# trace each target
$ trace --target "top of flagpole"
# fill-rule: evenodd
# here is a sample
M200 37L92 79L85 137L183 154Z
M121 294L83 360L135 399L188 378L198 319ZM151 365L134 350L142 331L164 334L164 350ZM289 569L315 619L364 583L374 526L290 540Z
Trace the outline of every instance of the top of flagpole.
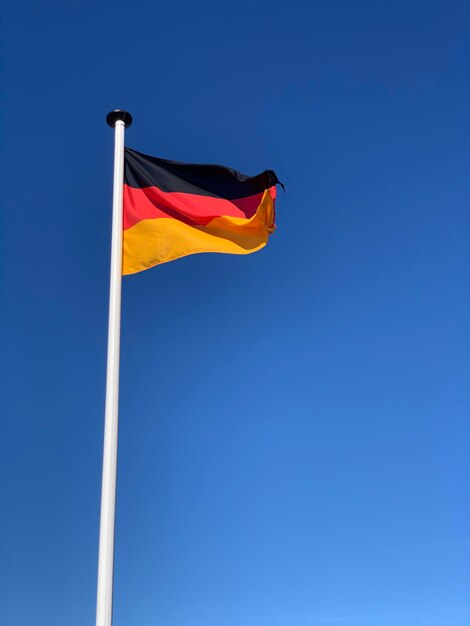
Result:
M123 121L126 128L131 127L133 120L132 116L128 111L116 109L108 113L107 118L106 116L106 121L109 126L114 129L117 121Z

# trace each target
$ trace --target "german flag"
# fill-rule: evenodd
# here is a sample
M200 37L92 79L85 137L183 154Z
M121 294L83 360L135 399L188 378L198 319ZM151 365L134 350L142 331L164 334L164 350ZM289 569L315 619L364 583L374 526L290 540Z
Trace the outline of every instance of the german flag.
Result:
M251 178L231 168L217 165L202 165L181 163L145 155L126 147L125 154L124 195L123 206L123 274L132 274L187 255L204 252L247 254L257 251L266 245L270 234L274 231L276 185L280 181L271 169Z

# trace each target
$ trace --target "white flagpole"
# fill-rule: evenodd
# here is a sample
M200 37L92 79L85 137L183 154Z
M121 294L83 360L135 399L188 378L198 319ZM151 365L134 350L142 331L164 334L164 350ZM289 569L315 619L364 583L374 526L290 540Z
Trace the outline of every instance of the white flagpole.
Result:
M110 286L108 341L106 397L102 484L98 572L96 622L96 626L112 626L113 575L115 511L118 430L119 366L121 302L122 262L123 191L124 175L124 130L132 124L132 116L126 111L116 110L109 113L106 119L108 125L115 129L114 175Z

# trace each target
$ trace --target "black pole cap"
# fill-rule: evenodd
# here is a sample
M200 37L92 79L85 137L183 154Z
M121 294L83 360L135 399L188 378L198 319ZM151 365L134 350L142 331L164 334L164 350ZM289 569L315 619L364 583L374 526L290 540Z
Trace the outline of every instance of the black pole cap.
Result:
M106 117L106 121L109 126L114 129L117 121L123 121L126 128L131 127L133 120L132 116L129 112L122 110L116 109L116 110L109 112Z

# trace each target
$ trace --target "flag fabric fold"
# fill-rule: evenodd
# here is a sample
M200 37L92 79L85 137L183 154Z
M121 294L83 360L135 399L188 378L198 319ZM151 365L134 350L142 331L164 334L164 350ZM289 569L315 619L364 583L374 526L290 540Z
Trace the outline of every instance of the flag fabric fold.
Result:
M277 176L271 169L251 177L227 167L215 165L186 164L145 155L126 147L125 156L123 213L123 274L132 274L187 255L204 252L214 252L236 254L249 254L264 247L275 228L275 205Z

